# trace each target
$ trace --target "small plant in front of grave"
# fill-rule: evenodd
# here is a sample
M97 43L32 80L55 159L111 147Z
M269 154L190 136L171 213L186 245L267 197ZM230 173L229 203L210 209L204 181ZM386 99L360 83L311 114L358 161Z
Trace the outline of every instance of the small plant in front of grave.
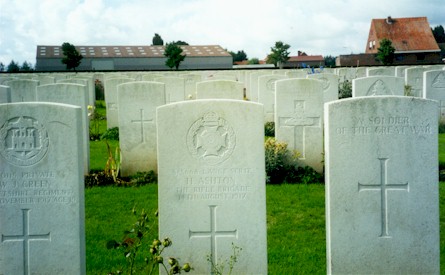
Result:
M346 80L343 82L339 83L339 99L352 97L352 84L350 81Z
M89 136L90 140L94 141L100 139L100 131L99 124L100 116L97 111L96 107L91 105L88 105L87 110L88 108L88 116L90 121L89 128Z
M140 213L133 207L132 214L138 218L129 230L125 231L121 242L114 240L108 241L106 245L108 249L117 249L122 251L127 263L127 267L108 274L130 274L152 274L160 264L168 274L179 274L183 271L188 272L192 270L191 264L187 263L181 265L177 258L169 257L167 261L168 267L165 262L163 254L165 249L169 247L174 243L168 238L160 239L154 239L151 245L149 245L146 237L149 235L149 220L148 215L143 208ZM144 248L149 247L148 255L144 256Z
M444 133L445 133L445 119L443 118L442 117L439 121L439 126L438 130L439 134Z
M103 140L103 139L108 140L119 140L119 128L117 127L107 129L101 136L100 139Z
M320 183L324 182L324 180L323 175L319 173L312 168L308 166L304 166L306 167L298 167L295 169L289 170L287 174L286 173L285 182L288 183L300 183L304 184L315 183Z
M232 254L228 260L223 261L219 258L219 263L215 263L212 254L211 254L207 256L207 260L211 265L211 274L218 275L223 275L224 270L227 264L229 266L229 270L227 274L231 275L232 272L235 265L238 260L242 248L241 248L237 246L232 243Z
M265 125L265 136L268 137L274 137L275 135L275 123L273 122L266 122Z
M277 184L282 183L285 181L287 173L292 170L297 168L297 160L300 154L296 151L292 152L287 148L287 143L283 142L279 142L274 138L268 138L265 143L265 153L266 175L266 182L272 184Z
M147 172L138 172L130 177L130 184L133 186L140 186L151 183L157 183L157 177L156 173L152 170L151 170Z
M119 146L116 146L114 156L113 154L110 146L108 142L106 142L107 147L108 157L104 171L104 172L106 176L110 176L112 177L114 182L117 184L121 181L118 177L119 176L121 161L121 154Z

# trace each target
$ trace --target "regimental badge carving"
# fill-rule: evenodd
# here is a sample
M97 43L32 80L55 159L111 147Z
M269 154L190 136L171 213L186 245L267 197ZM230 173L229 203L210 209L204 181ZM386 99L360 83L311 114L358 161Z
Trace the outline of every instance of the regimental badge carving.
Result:
M236 145L236 137L233 128L228 124L226 120L214 112L209 112L204 114L201 118L194 122L187 134L187 144L189 152L196 158L206 164L213 165L219 164L227 159L231 156Z
M330 82L329 81L326 77L322 77L317 79L323 82L322 87L323 85L323 90L327 90L330 86Z
M388 95L392 95L392 93L390 89L388 89L383 81L379 79L372 85L368 91L367 95L369 96Z
M39 162L46 154L48 150L49 142L48 133L44 126L35 119L31 117L22 116L7 120L0 129L0 154L11 164L19 166L30 166Z

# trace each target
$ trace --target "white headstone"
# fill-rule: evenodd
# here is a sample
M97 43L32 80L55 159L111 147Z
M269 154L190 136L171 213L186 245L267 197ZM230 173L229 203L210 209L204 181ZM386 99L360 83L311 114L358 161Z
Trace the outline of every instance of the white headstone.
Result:
M46 85L38 86L36 96L37 101L61 103L73 105L81 107L82 111L82 131L84 139L83 138L84 158L83 162L85 170L84 172L86 175L89 174L89 160L90 156L89 135L88 102L88 92L86 86L79 84L60 83L56 84L50 84Z
M193 264L195 274L211 274L211 263L205 258L209 257L214 264L220 264L224 261L229 261L233 253L232 244L242 249L233 270L233 274L267 274L266 212L265 195L264 128L262 105L246 101L214 99L215 100L199 100L165 105L157 109L158 138L159 226L160 236L170 237L174 243L168 253Z
M0 270L0 274L85 274L84 188L82 137L81 108L70 105L38 102L40 103L13 103L0 105Z
M405 69L405 85L406 85L410 86L411 92L410 96L421 97L422 97L423 91L422 93L423 87L423 72L428 70L427 68L419 67L412 67Z
M440 115L441 119L445 120L445 70L435 70L433 71L428 71L424 72L423 81L423 98L431 99L439 101Z
M287 77L280 75L263 75L258 78L258 102L264 105L264 114L265 122L274 122L275 106L275 84L278 80L287 79Z
M185 100L187 95L185 95L185 78L165 76L167 77L161 77L155 78L155 82L160 82L165 84L166 101L167 105L169 103L179 102Z
M260 76L270 74L270 72L262 70L258 70L260 71L255 71L251 73L250 72L249 79L250 83L249 88L246 92L247 99L253 102L258 102L258 79Z
M197 89L196 98L199 99L218 99L216 98L225 99L230 99L243 100L244 90L243 84L239 82L235 81L227 80L210 80L208 81L204 81L196 83L196 91Z
M106 105L107 123L107 129L118 127L118 114L117 91L117 85L135 81L131 78L124 78L109 78L104 81L104 92Z
M367 68L366 75L367 77L374 76L395 76L395 67L382 67L374 68L370 67L372 68Z
M302 165L311 167L321 174L323 170L323 82L313 79L291 79L281 80L276 82L276 92L275 101L276 105L275 122L275 136L278 141L283 141L287 143L290 150L297 150L300 154L299 161Z
M119 125L119 142L122 155L121 171L121 175L125 176L129 176L139 172L157 171L157 149L156 126L156 108L165 104L165 87L164 83L141 81L136 82L126 83L118 85Z
M316 79L322 81L323 85L323 99L324 103L336 100L338 100L339 88L338 90L339 84L339 78L337 75L328 73L321 73L319 74L313 74L307 75L308 80L309 79Z
M199 74L185 74L181 76L181 77L185 79L185 90L186 98L189 99L196 99L196 85L197 83L202 81L202 76Z
M389 95L402 96L404 95L404 79L399 77L385 76L370 76L372 77L357 78L352 81L352 97L369 96Z
M10 87L8 86L0 85L0 103L10 103L11 101L11 94Z
M325 104L325 120L326 208L327 274L440 274L438 179L438 161L437 102L418 98L387 96L377 96L341 100Z
M9 86L11 89L11 102L32 102L36 100L36 88L39 84L39 81L33 80L23 79L19 79L21 80L11 80L4 83L4 85Z

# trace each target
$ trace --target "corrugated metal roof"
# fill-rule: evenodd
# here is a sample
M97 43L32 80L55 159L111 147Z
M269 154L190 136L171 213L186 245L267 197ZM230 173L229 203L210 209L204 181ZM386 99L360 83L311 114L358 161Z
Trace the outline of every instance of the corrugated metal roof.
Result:
M78 52L85 58L139 58L160 57L164 57L165 46L75 46ZM193 46L187 45L189 46L180 45L185 55L191 57L195 56L200 57L231 56L228 52L218 45ZM37 58L63 58L62 46L53 46L37 45Z
M379 47L379 42L385 38L391 40L393 46L396 50L396 52L430 52L441 51L433 35L429 24L426 17L400 18L393 18L389 17L384 19L373 19L371 23L371 27L368 40L367 53L376 52ZM370 43L374 43L374 47L370 48Z

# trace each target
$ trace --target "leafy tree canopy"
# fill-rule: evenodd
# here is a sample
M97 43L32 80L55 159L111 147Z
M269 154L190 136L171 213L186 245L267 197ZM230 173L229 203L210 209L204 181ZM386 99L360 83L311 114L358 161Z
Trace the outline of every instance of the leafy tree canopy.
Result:
M190 45L188 43L180 40L176 41L174 41L169 44L180 45Z
M377 59L381 61L386 67L386 65L390 65L393 63L395 54L395 49L392 45L392 44L391 40L385 38L380 41L380 47L378 48Z
M76 49L75 46L67 42L66 42L62 44L62 49L64 57L62 59L62 63L66 65L66 69L69 70L73 69L75 70L80 64L83 57Z
M2 61L1 63L0 61L0 72L6 71L5 70L5 66Z
M270 64L274 64L275 67L279 67L282 68L283 64L287 62L289 60L289 56L290 52L288 50L291 46L280 41L275 42L275 46L271 48L271 52L267 57L267 63Z
M437 25L439 26L434 27L434 30L432 27L432 31L434 36L437 43L445 43L445 34L444 27L441 25Z
M248 64L251 65L255 64L259 64L259 59L257 58L252 58L248 60Z
M185 59L185 55L182 54L183 52L182 48L176 44L172 43L168 43L167 42L165 50L163 55L167 57L166 63L165 63L168 67L172 69L174 67L178 70L180 63Z
M24 61L20 69L20 71L33 71L32 65L26 61Z
M248 60L247 55L243 50L239 51L237 53L230 51L229 52L232 56L234 64L236 62L247 60Z
M9 73L13 73L21 71L20 70L19 64L17 63L13 60L11 60L11 61L7 67L7 70L5 70Z
M163 40L159 34L155 33L155 34L152 40L152 45L155 46L162 46L164 45L164 41Z
M324 57L325 65L327 67L335 67L336 58L330 55L328 55Z

